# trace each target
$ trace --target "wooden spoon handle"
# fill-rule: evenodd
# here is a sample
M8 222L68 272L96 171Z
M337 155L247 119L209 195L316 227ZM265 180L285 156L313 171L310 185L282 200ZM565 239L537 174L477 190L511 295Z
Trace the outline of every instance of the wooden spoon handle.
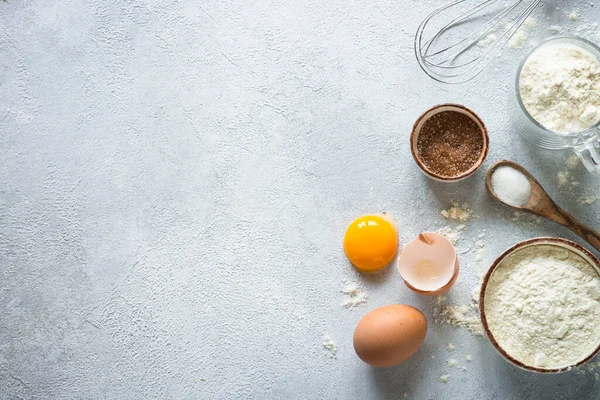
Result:
M600 251L600 233L594 230L588 226L578 220L570 214L558 206L556 206L555 213L553 220L561 224L569 229L585 240L597 250Z

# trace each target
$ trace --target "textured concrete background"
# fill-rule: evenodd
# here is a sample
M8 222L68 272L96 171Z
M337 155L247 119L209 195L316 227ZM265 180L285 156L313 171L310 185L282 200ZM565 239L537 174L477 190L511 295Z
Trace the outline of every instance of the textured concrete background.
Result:
M413 33L419 20L440 1L425 0L327 1L76 1L0 1L0 399L224 399L228 398L313 399L409 398L418 399L598 399L600 384L591 374L566 373L559 376L540 376L521 371L504 362L486 340L478 340L462 329L433 322L434 300L417 296L404 287L394 268L374 277L360 277L346 262L340 245L347 223L361 214L386 210L399 220L401 241L411 240L419 231L446 225L439 213L453 200L469 202L480 219L470 221L460 243L462 272L448 302L468 302L479 271L472 248L478 234L486 230L486 264L517 240L546 234L575 237L546 221L538 226L510 221L511 212L491 202L483 191L483 170L460 184L445 185L426 180L409 157L408 134L416 117L429 106L448 101L462 103L477 110L490 129L491 149L486 166L501 158L515 159L531 170L558 201L577 216L598 227L600 202L584 206L576 199L590 191L598 193L599 181L577 168L579 187L559 190L555 178L569 153L539 151L519 139L509 117L515 110L513 78L518 61L528 49L509 51L477 81L456 87L436 84L419 70L412 52ZM423 310L431 322L426 342L414 357L398 367L374 370L359 361L352 350L353 327L368 310L394 302L411 304ZM582 20L568 23L564 15L574 4L551 3L536 9L537 35L546 37L548 24L557 22L569 29L600 18L600 7L581 2ZM361 282L370 300L352 311L342 307L344 282ZM335 359L321 345L326 333L338 344ZM466 370L444 366L447 358L456 358ZM451 374L447 385L436 381L442 374ZM449 341L457 346L453 353L444 348Z

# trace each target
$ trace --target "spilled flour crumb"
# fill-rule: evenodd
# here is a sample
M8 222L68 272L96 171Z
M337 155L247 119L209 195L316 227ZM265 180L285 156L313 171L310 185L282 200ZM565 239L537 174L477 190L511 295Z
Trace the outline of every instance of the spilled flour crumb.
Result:
M461 237L461 231L457 229L453 229L447 226L438 230L438 233L442 235L448 239L453 245L457 245L456 244ZM458 227L462 227L461 230L464 229L464 225L462 225Z
M470 306L464 304L452 305L452 306L443 304L439 313L439 317L436 322L446 323L458 327L462 327L468 330L472 334L477 337L483 337L484 333L478 310L480 290L481 290L481 283L479 283L472 289L472 301Z
M452 368L458 365L458 361L455 359L450 359L446 360L446 365L450 368Z
M510 38L508 42L508 46L513 49L519 49L524 47L528 39L530 31L536 26L536 22L533 18L529 17L523 22L521 27L515 31L513 35ZM507 29L510 25L512 24L507 24Z
M565 162L565 166L569 169L573 169L577 167L579 164L580 163L579 158L578 156L573 154L574 155L569 156Z
M525 44L527 41L528 37L527 33L522 30L517 30L511 37L509 40L508 44L510 48L514 49L518 49L523 48Z
M588 193L583 195L579 198L579 202L584 205L590 205L594 203L598 200L598 197L593 193Z
M513 216L511 220L514 222L518 222L532 226L539 226L542 220L542 218L538 216L532 215L534 214L525 213L518 211L514 211Z
M558 187L561 187L569 181L569 172L565 171L559 171L557 174L557 181Z
M443 383L447 383L449 381L450 375L443 375L438 378L438 382Z
M571 21L575 21L579 20L580 15L580 11L577 9L575 9L567 13L567 18Z
M472 334L479 337L483 336L483 328L478 315L471 307L464 305L446 306L443 307L440 313L443 322L454 326L466 328Z
M352 308L356 307L361 304L366 303L368 298L366 294L362 292L361 288L355 283L350 283L341 291L349 297L341 304L346 308Z
M331 359L332 358L337 358L337 348L331 337L329 335L325 335L323 338L323 342L322 344L323 348L329 351Z
M536 20L535 19L531 17L527 17L523 23L523 27L529 30L533 29L537 24Z
M496 42L498 38L498 36L494 33L489 33L489 34L479 41L478 44L481 46L488 46Z
M473 360L471 355L466 355L465 359L466 359L467 362L472 362L472 360Z
M471 216L472 211L471 210L469 204L466 202L459 206L456 202L447 210L442 210L441 213L444 218L457 221L464 222L468 221Z
M446 349L449 351L453 351L457 348L456 347L454 344L450 343L449 343L446 345Z
M462 223L453 228L446 226L438 230L438 233L444 236L454 245L455 245L461 237L461 233L466 227L464 223L470 219L472 215L472 211L468 203L464 203L461 205L454 201L449 209L441 211L442 216L446 219Z
M484 262L486 254L485 244L481 239L476 242L476 247L477 247L475 260L480 266Z
M577 168L580 162L578 156L574 154L570 155L565 161L565 165L566 169L562 171L557 172L557 176L556 178L559 189L560 188L568 183L572 186L578 186L579 182L575 181L572 172L575 168Z
M563 29L561 26L555 25L551 25L553 26L548 27L548 31L553 34L558 34L562 33Z

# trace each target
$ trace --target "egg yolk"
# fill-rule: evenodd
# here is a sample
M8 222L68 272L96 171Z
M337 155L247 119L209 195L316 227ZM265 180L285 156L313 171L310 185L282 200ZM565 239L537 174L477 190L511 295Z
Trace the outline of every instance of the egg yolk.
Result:
M367 215L359 218L352 222L346 231L344 239L344 250L346 255L352 264L359 270L366 272L373 272L381 269L391 262L396 253L398 245L397 233L395 227L388 221L381 216L373 215Z

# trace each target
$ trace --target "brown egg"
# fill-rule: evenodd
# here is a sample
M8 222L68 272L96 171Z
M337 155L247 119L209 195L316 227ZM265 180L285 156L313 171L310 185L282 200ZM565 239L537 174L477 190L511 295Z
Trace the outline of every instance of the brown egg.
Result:
M427 330L427 322L425 316L416 308L400 304L393 304L373 310L363 317L355 329L353 341L356 354L365 362L374 367L388 367L403 362L415 353L423 343Z

